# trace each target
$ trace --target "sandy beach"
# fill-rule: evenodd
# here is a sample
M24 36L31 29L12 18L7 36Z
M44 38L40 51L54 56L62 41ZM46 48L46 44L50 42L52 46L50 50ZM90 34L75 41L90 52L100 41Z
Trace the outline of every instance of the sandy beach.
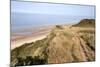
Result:
M45 27L41 27L35 30L29 29L22 31L23 32L12 33L11 38L11 50L24 44L25 43L36 42L34 41L40 40L44 38L48 35L51 30L52 26L43 26ZM28 32L30 34L24 34Z

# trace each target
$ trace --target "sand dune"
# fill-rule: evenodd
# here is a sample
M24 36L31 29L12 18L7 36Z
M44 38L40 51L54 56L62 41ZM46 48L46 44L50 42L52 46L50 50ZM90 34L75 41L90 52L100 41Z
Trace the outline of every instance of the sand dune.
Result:
M68 25L58 25L54 26L52 30L50 31L49 32L50 27L49 29L46 28L45 32L44 29L38 30L36 34L34 32L34 36L33 35L31 36L27 36L30 37L33 39L27 39L27 40L23 39L21 39L28 42L28 40L31 41L31 40L36 39L36 40L33 40L37 42L31 42L23 45L19 47L12 50L11 52L11 56L12 60L11 62L12 66L16 66L14 65L21 66L19 65L23 66L25 65L46 64L53 64L64 63L77 62L94 61L95 61L95 27L93 23L92 21L91 23L91 19L89 20L85 19L83 20L87 20L84 22L82 20L82 24L80 21L78 24L70 26ZM27 63L32 62L29 64ZM38 38L38 41L36 41L37 40ZM31 37L33 37L35 38L33 38ZM43 38L45 39L42 39ZM42 40L39 40L40 39ZM37 61L38 60L40 61Z

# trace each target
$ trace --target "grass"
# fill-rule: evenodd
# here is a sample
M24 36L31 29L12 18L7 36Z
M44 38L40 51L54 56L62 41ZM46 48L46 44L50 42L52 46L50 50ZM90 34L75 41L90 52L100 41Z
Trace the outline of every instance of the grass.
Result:
M95 19L85 19L81 20L78 24L72 25L75 27L86 27L84 28L88 27L86 28L91 27L95 27Z
M17 66L22 66L35 65L41 65L39 64L43 65L41 64L46 64L47 60L45 59L40 59L39 56L35 56L34 58L31 56L26 56L26 58L25 59L20 57L17 57L18 62L14 65Z
M93 34L84 33L81 37L85 42L86 40L86 44L93 50L95 50L95 35Z
M59 60L57 62L58 63L67 61L65 62L74 62L78 61L77 62L81 60L82 62L83 60L80 55L83 54L79 52L85 51L84 50L80 48L83 46L81 46L79 38L83 38L81 39L87 44L83 44L87 46L85 48L89 51L88 56L89 54L88 61L91 61L95 59L92 53L93 52L95 51L95 33L94 24L89 24L92 22L87 22L87 24L86 22L84 26L84 23L81 23L74 25L70 28L66 28L62 26L58 25L57 24L47 37L41 40L35 41L37 42L26 43L21 46L16 48L11 51L11 62L12 66L16 66L33 65L48 64L49 63L48 60L49 58L49 61L53 61L53 63L56 63L55 59ZM78 34L78 36L74 36L76 35L74 33ZM78 28L80 29L77 29L77 27L78 25L79 26ZM48 57L49 54L51 58ZM81 35L79 34L80 32L81 34ZM87 21L86 19L85 21ZM75 27L76 25L76 29ZM73 39L74 37L74 41ZM81 49L82 51L80 51ZM60 60L61 59L63 60Z
M28 56L31 56L33 59L35 61L34 58L35 56L39 56L39 59L38 60L40 59L41 60L41 59L45 59L46 61L47 55L45 50L47 48L47 45L45 40L47 39L39 40L35 42L34 43L32 42L32 43L26 43L24 45L20 46L20 47L16 48L14 50L11 51L11 60L12 62L11 63L12 65L14 66L14 65L20 65L20 63L18 62L18 59L17 59L18 57L25 60L25 58L27 58ZM16 62L13 61L16 60ZM35 64L35 62L33 64ZM24 64L27 65L27 64ZM36 52L38 52L36 53ZM39 49L39 50L38 50ZM35 53L35 54L34 53ZM14 63L15 63L15 64ZM36 63L37 64L37 63ZM39 64L39 63L38 64ZM41 64L41 63L40 63ZM14 64L14 65L13 65Z

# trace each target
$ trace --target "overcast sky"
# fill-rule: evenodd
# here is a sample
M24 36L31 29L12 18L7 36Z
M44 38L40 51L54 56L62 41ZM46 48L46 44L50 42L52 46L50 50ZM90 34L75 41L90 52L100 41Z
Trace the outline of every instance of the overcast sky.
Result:
M12 1L11 4L11 12L15 13L13 12L18 13L30 13L35 14L33 13L42 14L51 14L55 15L53 14L60 15L69 15L73 16L71 15L76 16L94 16L94 12L95 8L94 6L89 6L75 5L60 4L43 3L29 2L14 1Z

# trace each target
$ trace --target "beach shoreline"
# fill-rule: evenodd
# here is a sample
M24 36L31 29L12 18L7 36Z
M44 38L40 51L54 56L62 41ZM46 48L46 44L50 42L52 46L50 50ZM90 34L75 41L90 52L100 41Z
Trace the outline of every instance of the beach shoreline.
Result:
M25 32L26 31L22 32L19 32L18 34L18 32L13 34L12 32L11 39L11 50L15 49L16 47L20 47L21 46L25 43L35 42L35 41L43 39L49 34L52 29L53 26L47 26L39 28L34 31L30 30L30 29ZM31 33L29 34L26 35L25 33L27 33L27 31ZM21 34L20 35L20 33L21 33ZM22 33L23 33L23 34L22 35ZM25 34L25 35L24 36L24 34Z

